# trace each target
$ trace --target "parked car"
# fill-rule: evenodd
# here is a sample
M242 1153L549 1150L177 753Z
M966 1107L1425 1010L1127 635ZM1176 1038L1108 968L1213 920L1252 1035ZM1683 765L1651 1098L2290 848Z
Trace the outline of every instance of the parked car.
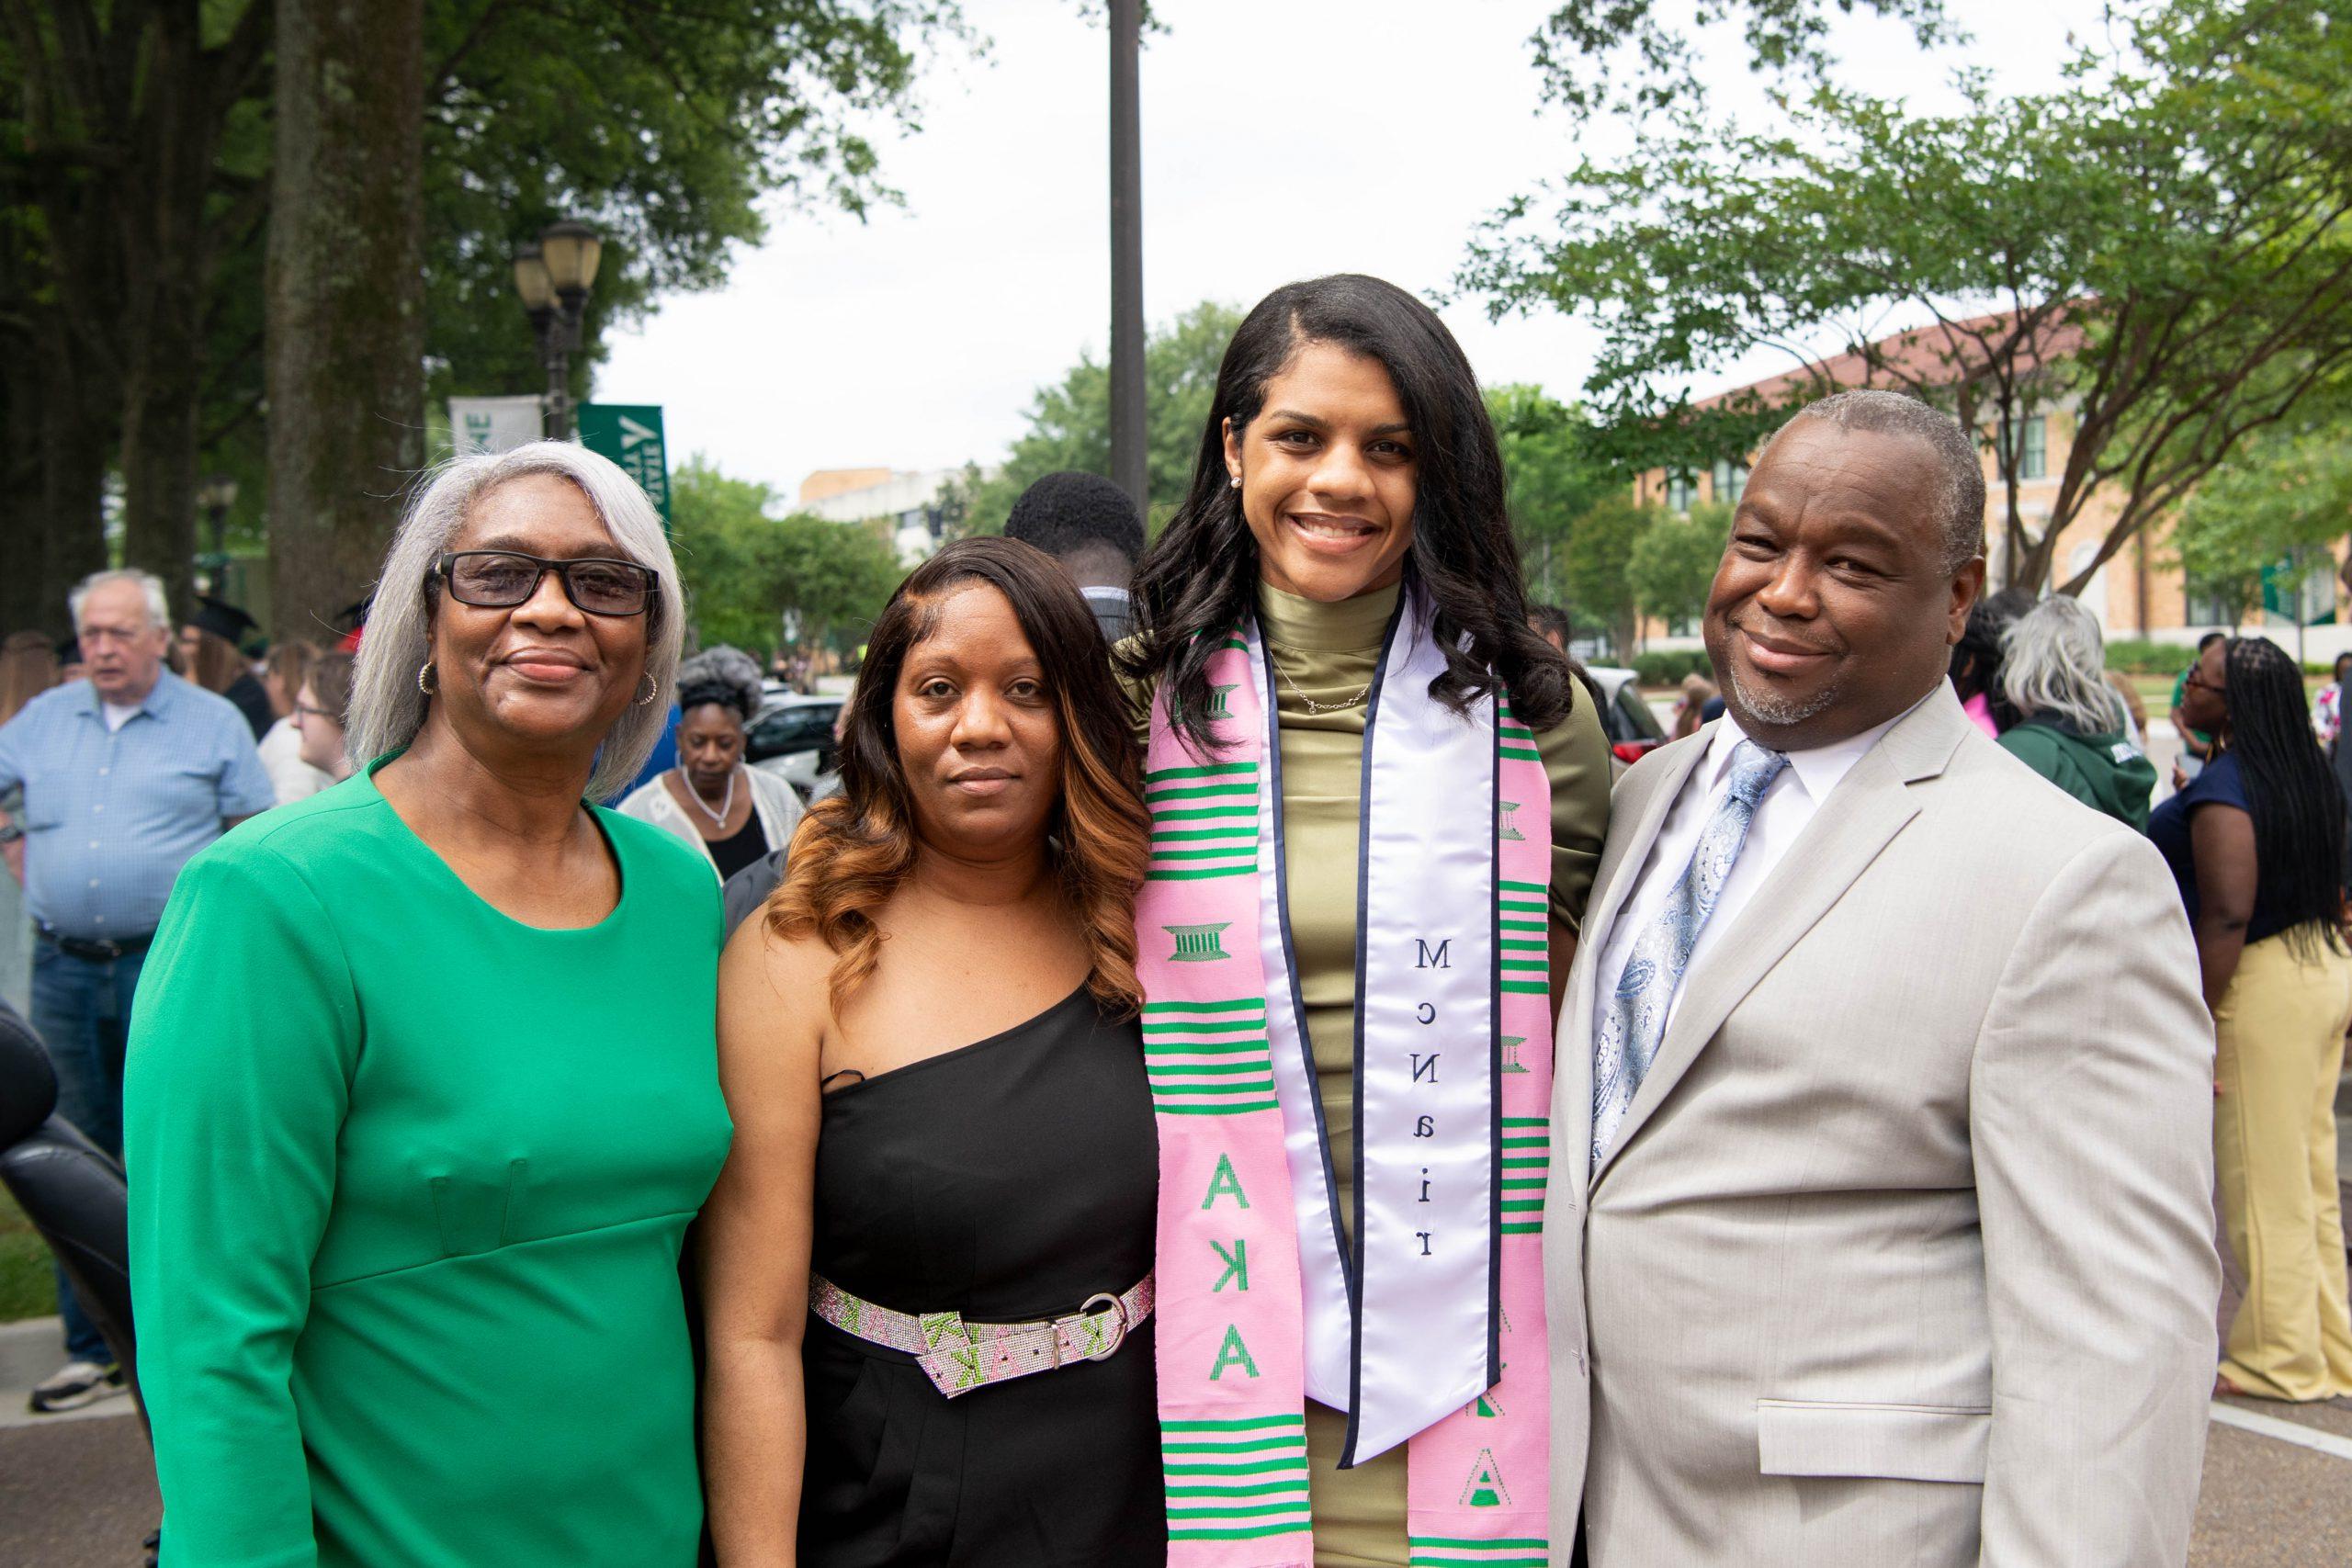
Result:
M1668 739L1665 728L1640 692L1634 671L1621 667L1588 665L1585 671L1600 691L1600 718L1616 761L1630 765Z
M834 728L844 700L841 695L802 695L788 693L774 697L746 729L746 761L752 765L785 777L807 801L838 766Z

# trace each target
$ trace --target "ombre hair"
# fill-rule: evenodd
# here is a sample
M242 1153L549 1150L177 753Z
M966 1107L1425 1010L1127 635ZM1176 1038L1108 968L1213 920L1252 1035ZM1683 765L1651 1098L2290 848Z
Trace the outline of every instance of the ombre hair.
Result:
M684 600L676 566L658 513L642 491L616 463L576 444L541 440L501 453L460 457L442 466L416 495L392 540L375 592L357 656L346 731L349 752L356 766L413 743L430 706L418 677L428 659L438 584L432 567L466 523L477 501L499 486L527 476L550 475L567 479L582 491L623 556L658 573L656 593L646 613L647 662L658 700L673 691L684 626ZM668 702L657 700L629 705L605 737L585 793L600 802L616 795L634 780L666 728Z
M1068 907L1082 927L1092 962L1087 987L1101 1003L1132 1011L1141 1004L1132 908L1148 862L1149 819L1140 799L1140 766L1126 712L1093 615L1074 584L1051 558L1029 545L999 536L954 541L913 571L892 595L873 629L841 743L841 794L810 807L789 846L784 881L766 904L766 927L780 939L817 936L836 954L830 994L836 1015L879 962L881 938L874 916L910 874L918 857L913 807L895 737L894 701L902 669L912 650L934 632L953 593L977 584L994 588L1007 600L1039 665L1059 724L1061 777L1046 834Z

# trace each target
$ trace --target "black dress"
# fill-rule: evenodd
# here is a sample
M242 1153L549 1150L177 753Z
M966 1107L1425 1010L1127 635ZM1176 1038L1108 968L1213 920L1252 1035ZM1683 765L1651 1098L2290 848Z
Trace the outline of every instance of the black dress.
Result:
M1003 1033L825 1095L817 1156L812 1269L854 1295L906 1314L957 1310L970 1322L1023 1322L1075 1314L1095 1292L1123 1293L1150 1269L1154 1241L1158 1146L1137 1023L1109 1020L1083 988L1043 1014ZM1154 1392L1153 1321L1136 1325L1112 1357L977 1388L947 1400L909 1355L856 1339L811 1314L804 1345L808 1424L798 1557L805 1568L1150 1568L1166 1561L1167 1539Z

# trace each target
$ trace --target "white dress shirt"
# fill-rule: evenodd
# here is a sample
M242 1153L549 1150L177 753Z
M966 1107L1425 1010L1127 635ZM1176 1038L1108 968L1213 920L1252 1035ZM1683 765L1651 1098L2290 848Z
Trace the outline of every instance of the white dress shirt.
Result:
M1839 784L1877 741L1905 716L1900 715L1854 737L1819 748L1789 752L1789 764L1772 782L1760 800L1741 851L1698 938L1668 1010L1667 1026L1687 982ZM1705 754L1684 781L1628 897L1605 937L1596 980L1593 1028L1596 1040L1637 934L1658 914L1686 870L1703 828L1726 792L1733 751L1747 736L1728 712L1714 727Z

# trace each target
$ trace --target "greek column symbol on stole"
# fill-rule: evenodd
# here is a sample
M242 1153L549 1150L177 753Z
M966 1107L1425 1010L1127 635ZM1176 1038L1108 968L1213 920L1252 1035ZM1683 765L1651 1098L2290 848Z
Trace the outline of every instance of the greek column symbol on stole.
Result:
M1519 1060L1519 1048L1525 1043L1525 1036L1504 1035L1502 1041L1504 1062L1499 1070L1505 1074L1524 1074L1530 1070Z
M1232 955L1221 946L1220 935L1232 922L1216 922L1208 924L1163 926L1163 930L1174 939L1174 950L1170 960L1177 962L1211 962L1229 959Z
M1524 836L1514 825L1515 813L1521 807L1519 802L1498 800L1497 807L1500 819L1498 825L1498 840L1507 841L1524 841Z
M1228 705L1230 694L1238 688L1239 682L1226 684L1212 684L1210 688L1210 699L1204 717L1209 720L1231 719L1233 716Z

